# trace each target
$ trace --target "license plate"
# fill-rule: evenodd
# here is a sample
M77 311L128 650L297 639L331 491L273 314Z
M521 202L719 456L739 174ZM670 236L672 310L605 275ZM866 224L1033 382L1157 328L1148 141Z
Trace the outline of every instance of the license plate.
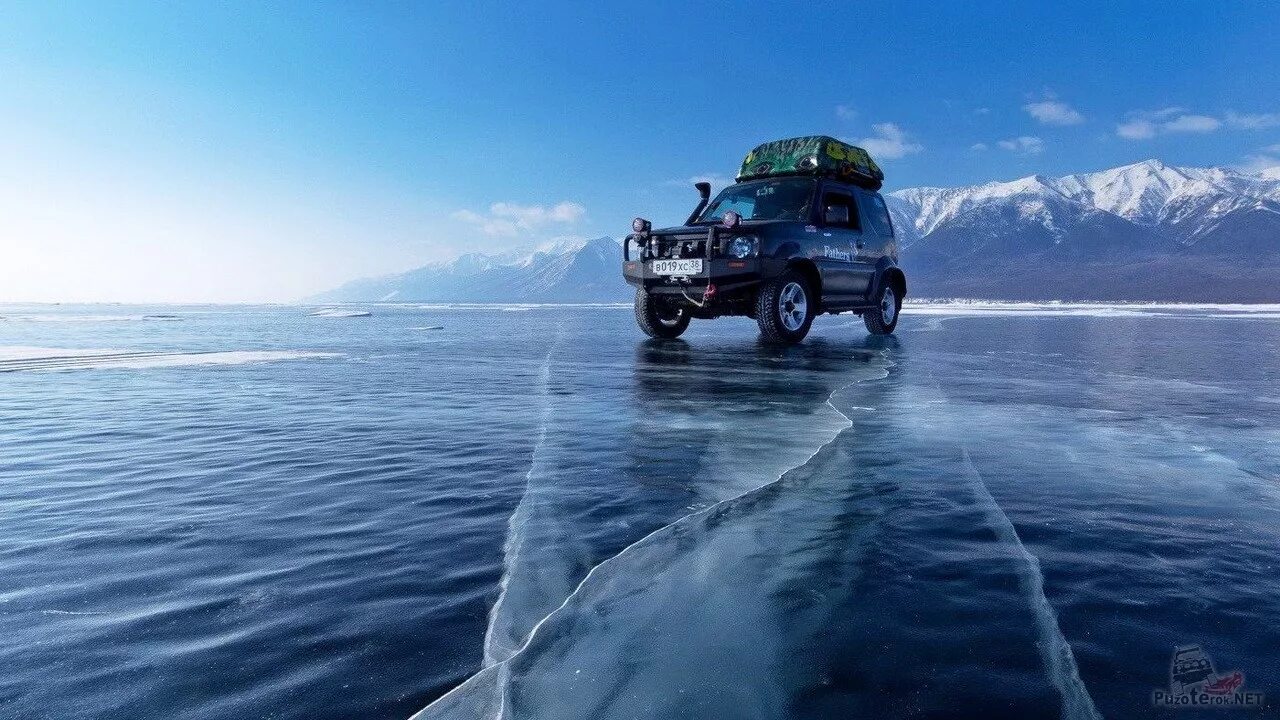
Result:
M651 266L651 271L658 275L677 275L682 276L693 275L701 273L703 268L703 259L674 259L672 260L653 260Z

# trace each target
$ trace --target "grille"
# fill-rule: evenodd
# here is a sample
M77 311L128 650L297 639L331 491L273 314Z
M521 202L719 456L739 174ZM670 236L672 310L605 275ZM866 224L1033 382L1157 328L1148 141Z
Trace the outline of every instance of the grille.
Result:
M653 243L654 253L653 257L667 259L706 258L706 247L707 235L699 233L667 236L654 236Z

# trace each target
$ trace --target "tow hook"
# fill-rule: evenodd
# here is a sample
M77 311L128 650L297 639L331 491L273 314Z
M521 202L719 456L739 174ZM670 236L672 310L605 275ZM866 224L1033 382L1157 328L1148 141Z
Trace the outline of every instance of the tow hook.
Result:
M686 286L681 285L681 293L687 301L700 308L704 307L716 296L716 287L713 283L708 283L704 290L701 301L696 300L688 295Z

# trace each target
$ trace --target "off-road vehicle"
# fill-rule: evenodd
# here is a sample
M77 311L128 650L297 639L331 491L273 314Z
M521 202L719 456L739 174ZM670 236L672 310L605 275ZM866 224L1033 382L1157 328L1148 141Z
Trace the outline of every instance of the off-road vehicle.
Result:
M884 176L865 150L825 136L810 136L761 144L748 154L734 183L711 200L709 183L695 183L701 200L684 225L654 230L644 218L636 218L624 244L623 278L636 287L635 316L642 331L655 338L676 338L686 330L691 319L746 315L757 320L762 336L769 342L795 343L805 338L817 314L851 312L861 315L872 334L893 333L906 291L905 276L897 264L897 250L891 219L879 190Z

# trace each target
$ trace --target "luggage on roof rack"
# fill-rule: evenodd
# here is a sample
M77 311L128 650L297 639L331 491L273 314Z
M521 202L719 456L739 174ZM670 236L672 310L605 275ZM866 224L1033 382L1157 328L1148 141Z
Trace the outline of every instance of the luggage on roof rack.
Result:
M737 178L738 182L769 177L792 175L813 175L830 177L849 182L870 190L879 190L883 182L884 174L865 150L828 136L807 136L769 142L759 145L745 157Z

